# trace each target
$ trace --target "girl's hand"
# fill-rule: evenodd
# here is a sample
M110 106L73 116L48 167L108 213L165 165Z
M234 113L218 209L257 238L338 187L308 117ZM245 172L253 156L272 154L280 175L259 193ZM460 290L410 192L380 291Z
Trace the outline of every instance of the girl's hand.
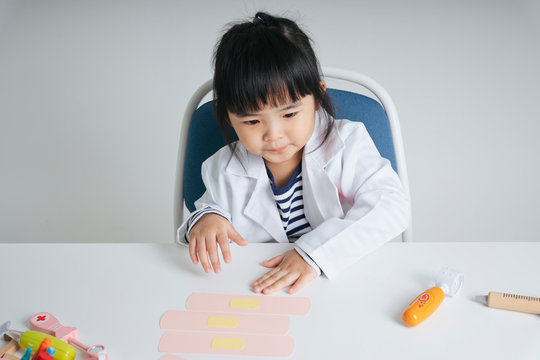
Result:
M213 269L216 274L221 271L218 250L218 244L221 249L222 255L225 263L231 263L231 255L229 245L229 238L240 246L244 246L249 243L237 232L229 221L223 217L213 213L204 215L198 220L189 233L189 253L192 261L195 265L200 261L206 273L210 273Z
M270 294L292 284L288 291L289 294L294 294L312 280L317 277L316 271L294 250L290 250L281 255L275 257L269 260L264 261L262 265L273 269L264 275L253 283L253 291L256 293Z

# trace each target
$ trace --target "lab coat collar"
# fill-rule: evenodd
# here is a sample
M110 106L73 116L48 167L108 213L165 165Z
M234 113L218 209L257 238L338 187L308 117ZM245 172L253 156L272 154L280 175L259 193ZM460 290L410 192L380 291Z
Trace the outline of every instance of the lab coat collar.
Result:
M225 170L226 171L234 175L241 176L246 176L252 178L258 178L264 168L264 161L262 157L255 155L251 153L238 141L233 144L234 148L234 151Z
M266 171L263 158L248 152L240 142L236 142L235 153L231 157L225 171L240 177L249 178L249 188L247 190L250 195L243 211L244 216L259 224L270 234L271 238L279 242L287 243L288 239L282 224L278 209L274 199L273 194Z
M243 215L259 224L270 234L271 238L279 242L288 243L288 238L281 222L281 218L276 204L266 171L263 158L250 153L239 143L237 143L236 154L232 156L226 170L235 175L249 178L249 187L247 190L250 195L243 211Z
M304 158L312 159L315 162L322 168L323 168L329 163L331 159L343 149L344 143L340 136L335 136L335 134L330 134L324 142L324 134L327 124L330 119L330 115L321 107L316 111L315 124L315 128L313 133L304 150ZM338 130L334 127L331 132L335 132Z

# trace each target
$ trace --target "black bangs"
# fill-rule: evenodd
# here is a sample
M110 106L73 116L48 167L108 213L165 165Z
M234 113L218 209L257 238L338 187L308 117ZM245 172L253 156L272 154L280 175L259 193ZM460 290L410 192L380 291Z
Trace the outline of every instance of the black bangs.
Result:
M318 74L317 64L310 64L301 51L293 44L285 39L281 33L266 32L257 37L257 41L252 43L239 54L241 58L231 62L231 66L225 74L225 83L229 84L222 93L222 100L226 108L230 111L237 114L244 114L250 112L255 112L267 105L274 107L296 101L305 96L313 93L313 89L320 88L320 77L312 74Z
M297 101L304 96L312 94L319 100L320 78L317 62L289 40L286 36L278 32L255 26L247 31L237 34L235 41L221 43L225 46L230 45L229 49L219 49L230 55L218 63L218 54L216 54L216 70L214 80L215 96L221 111L229 111L240 115L257 111L267 105L274 107Z

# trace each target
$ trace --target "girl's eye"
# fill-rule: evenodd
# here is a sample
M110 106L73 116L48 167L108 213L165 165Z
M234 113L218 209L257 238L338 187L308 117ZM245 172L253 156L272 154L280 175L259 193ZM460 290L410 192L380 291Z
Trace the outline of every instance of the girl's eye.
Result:
M250 120L248 121L244 121L244 124L249 125L255 125L260 121L258 120Z
M289 113L284 115L285 118L290 118L294 117L297 113L298 112L292 112L294 113Z

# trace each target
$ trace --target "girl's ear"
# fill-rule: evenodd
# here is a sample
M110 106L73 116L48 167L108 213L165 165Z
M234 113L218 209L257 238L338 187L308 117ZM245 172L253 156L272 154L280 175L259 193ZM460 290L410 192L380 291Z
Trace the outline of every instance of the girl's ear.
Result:
M320 83L321 91L322 89L321 96L322 94L321 99L324 98L324 94L326 91L327 87L325 81L321 80ZM322 104L320 101L317 105L316 110L319 110L322 105Z

